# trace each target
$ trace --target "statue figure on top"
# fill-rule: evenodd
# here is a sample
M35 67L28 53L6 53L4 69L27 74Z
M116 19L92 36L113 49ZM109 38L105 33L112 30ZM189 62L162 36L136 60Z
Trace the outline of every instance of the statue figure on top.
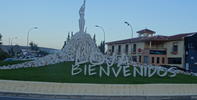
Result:
M80 18L79 21L79 31L80 33L84 33L85 21L85 17L84 19L85 13L85 8L86 0L84 0L84 2L79 11Z

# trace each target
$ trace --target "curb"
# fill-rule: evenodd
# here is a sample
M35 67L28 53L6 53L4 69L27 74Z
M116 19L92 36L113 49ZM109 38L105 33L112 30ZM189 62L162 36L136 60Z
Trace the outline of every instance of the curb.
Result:
M195 96L189 96L191 95L185 96L96 96L80 95L52 95L40 94L36 94L20 93L3 92L0 92L0 97L10 97L25 98L42 99L46 100L50 99L61 100L69 99L67 100L197 100L197 95Z

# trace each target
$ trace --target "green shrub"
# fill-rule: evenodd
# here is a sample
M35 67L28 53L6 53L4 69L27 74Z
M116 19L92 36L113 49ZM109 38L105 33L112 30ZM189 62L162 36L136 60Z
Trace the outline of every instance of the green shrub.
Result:
M3 60L10 57L8 54L1 49L0 50L0 60Z

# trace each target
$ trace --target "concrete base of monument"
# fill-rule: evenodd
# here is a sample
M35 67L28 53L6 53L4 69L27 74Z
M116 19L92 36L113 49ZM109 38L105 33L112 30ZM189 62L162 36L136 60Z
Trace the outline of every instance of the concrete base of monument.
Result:
M3 93L14 93L25 94L53 96L69 98L98 98L102 98L105 100L110 100L106 98L110 98L138 98L142 98L136 100L155 100L151 99L146 99L149 98L154 98L157 100L159 100L158 97L163 98L161 100L179 100L183 98L188 98L190 99L183 99L186 100L196 100L191 98L195 98L196 95L197 97L197 84L138 84L134 84L130 85L130 84L125 85L117 84L90 84L70 83L56 83L38 82L18 81L14 81L0 80L0 92ZM176 98L172 99L167 98Z

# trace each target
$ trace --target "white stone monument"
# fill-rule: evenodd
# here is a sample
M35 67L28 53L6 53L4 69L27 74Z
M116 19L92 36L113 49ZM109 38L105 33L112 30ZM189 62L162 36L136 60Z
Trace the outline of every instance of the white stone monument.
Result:
M80 33L84 33L85 21L85 17L84 19L85 13L85 8L86 0L84 0L84 2L79 11L80 18L79 21L79 31Z
M0 66L0 69L15 69L22 68L35 67L39 67L47 65L54 64L66 61L75 61L75 64L90 62L90 58L93 59L99 59L103 57L103 55L99 50L96 45L94 41L88 33L84 32L85 22L85 6L86 0L84 0L83 4L80 9L79 12L79 17L80 15L79 22L79 32L75 33L74 35L64 48L63 47L62 51L55 54L52 54L38 59L34 61L27 62L20 64L4 66Z
M80 66L80 64L90 63L91 65L87 66L91 69L93 67L97 66L101 67L104 64L106 64L108 69L109 69L115 64L117 64L117 67L120 69L119 72L123 69L125 74L123 75L127 76L132 74L128 73L129 70L126 70L132 65L134 66L134 70L136 68L133 63L129 63L128 59L126 55L122 55L121 57L115 56L117 55L109 56L103 55L100 51L96 45L96 44L89 34L85 31L84 33L85 21L85 8L86 0L84 0L84 2L79 11L80 18L79 19L79 32L75 33L73 37L68 42L64 47L61 52L55 53L57 54L52 54L38 59L34 61L27 62L20 64L4 66L0 66L0 69L16 69L21 68L36 67L47 66L45 65L56 64L62 62L71 61L75 61L75 64L73 65L72 66L72 69L76 69L76 67ZM168 72L170 72L174 74L169 77L173 77L179 72L175 72L176 70L172 68L173 69L167 69L160 67L152 66L151 68L149 64L144 66L140 65L137 65L137 67L142 66L140 67L143 71L143 69L146 69L145 72L149 69L151 70L152 68L156 70L160 76L166 76ZM160 75L159 71L163 70L167 73ZM113 71L117 78L118 74L115 71L114 69ZM151 73L147 74L151 77L152 76ZM153 74L154 74L157 72L155 71ZM143 75L145 74L141 73L143 77ZM146 73L145 76L147 76ZM71 66L67 66L70 67L71 67ZM94 74L96 73L91 73Z

